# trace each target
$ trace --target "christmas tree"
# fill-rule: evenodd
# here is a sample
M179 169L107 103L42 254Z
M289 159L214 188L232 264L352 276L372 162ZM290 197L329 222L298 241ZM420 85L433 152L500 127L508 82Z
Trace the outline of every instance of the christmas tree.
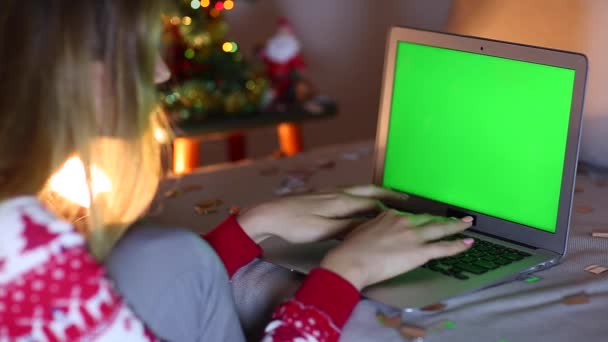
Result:
M228 28L224 18L224 12L234 8L235 2L231 0L177 0L176 13L169 14L164 17L165 32L163 38L166 49L167 62L172 72L172 81L161 88L161 101L174 122L181 123L202 121L211 116L230 115L244 115L257 112L260 108L268 87L268 82L264 75L264 68L262 64L249 63L245 58L237 43L226 38Z

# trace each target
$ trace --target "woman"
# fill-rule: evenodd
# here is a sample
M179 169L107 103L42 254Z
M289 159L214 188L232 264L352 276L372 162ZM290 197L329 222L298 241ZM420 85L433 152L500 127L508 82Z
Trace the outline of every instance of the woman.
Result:
M161 0L59 0L31 1L3 0L0 6L0 182L0 340L62 341L67 340L102 340L239 341L244 339L234 310L228 278L261 253L257 243L272 234L293 242L308 242L327 238L352 226L358 213L381 209L378 200L400 195L371 186L354 187L341 193L288 198L256 206L228 219L203 239L177 229L136 228L121 238L127 227L140 217L152 199L160 176L159 147L151 132L163 126L162 117L155 112L154 82L162 82L169 76L159 56ZM266 341L292 341L299 337L314 341L335 341L358 299L361 288L417 267L430 259L461 253L472 244L473 240L427 243L468 228L471 218L460 220L410 215L404 216L386 210L376 218L358 226L339 247L327 254L320 267L309 275L296 295L277 309L266 331ZM90 209L79 231L46 208L65 214L76 212L75 208L42 201L50 177L67 159L76 154L85 165L90 197ZM96 186L102 174L109 180L110 189ZM100 260L106 260L116 288L111 283Z

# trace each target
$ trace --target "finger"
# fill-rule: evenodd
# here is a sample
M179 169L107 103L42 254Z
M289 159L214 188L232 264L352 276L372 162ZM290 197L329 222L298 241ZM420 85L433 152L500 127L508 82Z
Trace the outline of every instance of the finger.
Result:
M407 222L409 226L414 227L418 227L431 224L432 223L440 224L445 223L450 223L456 221L456 219L428 214L415 214L404 212L399 212L401 216L405 216L408 218Z
M430 244L423 248L423 254L429 259L435 259L455 255L461 253L465 251L472 246L474 240L470 238L466 238L468 239L453 241L443 241Z
M338 194L327 200L317 211L319 215L331 218L345 218L359 213L384 210L381 202L375 199L362 197L359 197L346 194Z
M353 196L371 198L381 200L391 200L402 201L408 199L409 197L408 195L401 193L385 188L375 185L370 184L366 185L361 185L349 187L344 189L343 192Z
M424 241L431 241L443 238L443 237L455 234L464 230L470 227L472 222L472 218L466 217L460 220L455 220L452 222L447 223L431 224L419 227L417 231L417 235Z

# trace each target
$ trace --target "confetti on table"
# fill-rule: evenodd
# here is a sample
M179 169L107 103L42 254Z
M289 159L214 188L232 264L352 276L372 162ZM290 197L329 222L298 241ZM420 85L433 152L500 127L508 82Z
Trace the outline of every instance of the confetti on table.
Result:
M574 191L576 192L574 193L582 193L584 192L584 188L577 186Z
M585 304L589 303L589 297L586 292L582 292L576 294L563 297L562 302L567 305L576 305Z
M608 267L606 267L599 265L590 265L585 268L585 271L592 273L597 275L602 273L606 271L608 271Z
M608 238L608 231L597 231L597 230L592 232L592 237L607 238Z
M304 109L310 114L316 115L324 113L323 112L323 106L313 101L309 101L304 104Z
M402 336L409 339L421 338L426 336L427 332L425 328L413 325L407 324L403 324L399 327L399 331Z
M442 303L438 303L430 305L421 308L422 311L429 311L427 312L436 311L440 311L445 309L446 307L446 305Z
M376 313L376 317L379 323L384 326L392 328L398 328L401 324L401 315L397 314L393 316L388 316L381 312Z
M303 169L295 169L288 171L287 175L281 182L279 186L275 191L276 196L280 196L293 195L309 193L313 191L311 187L307 185L308 180L312 174L311 170Z
M581 207L576 207L576 212L583 214L587 214L593 212L593 208L588 206L579 206Z
M335 161L331 160L317 160L315 164L318 169L333 169L335 166Z
M172 189L165 191L164 196L167 198L175 198L179 197L188 192L194 192L199 191L203 189L203 186L198 184L189 184L191 185L186 185L181 187Z
M167 198L174 198L178 197L182 195L181 191L180 191L177 189L172 189L165 192L164 195Z
M599 187L608 187L608 179L601 179L603 180L599 180L595 181L595 185Z
M524 279L524 282L530 283L534 283L540 281L542 278L538 276L534 275L530 275Z
M223 203L224 202L218 199L209 199L211 200L206 200L198 203L194 207L195 212L200 215L205 215L215 213L217 213L218 209L218 207L222 205Z
M360 155L358 153L352 152L344 152L346 153L342 153L341 158L342 159L344 160L355 161L360 159Z
M447 330L452 330L456 328L456 323L450 320L446 320L442 322L442 324L443 328Z
M359 155L362 156L367 156L372 154L373 150L373 148L369 147L363 147L359 149Z
M240 212L241 208L238 206L233 206L229 208L229 214L234 215L238 214Z

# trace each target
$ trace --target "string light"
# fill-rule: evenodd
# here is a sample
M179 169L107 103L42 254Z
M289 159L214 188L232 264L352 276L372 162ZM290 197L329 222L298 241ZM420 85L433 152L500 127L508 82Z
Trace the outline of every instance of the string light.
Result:
M201 0L200 3L203 8L206 8L210 6L210 0Z
M214 7L219 11L223 10L224 8L224 2L220 1L219 1L215 3Z
M190 48L188 49L184 52L184 56L188 59L193 59L195 55L195 53L193 49Z
M171 18L170 21L171 24L176 26L180 24L181 22L181 18L176 16L175 16Z
M201 4L199 0L192 0L191 4L191 8L196 10L197 9L201 7Z
M234 8L234 2L231 0L225 0L223 4L223 8L228 11Z
M237 51L238 49L238 45L234 42L225 42L224 44L223 42L222 49L223 51L229 53L233 53Z
M182 22L184 25L188 26L192 23L192 19L188 16L184 16L186 17L183 17Z

